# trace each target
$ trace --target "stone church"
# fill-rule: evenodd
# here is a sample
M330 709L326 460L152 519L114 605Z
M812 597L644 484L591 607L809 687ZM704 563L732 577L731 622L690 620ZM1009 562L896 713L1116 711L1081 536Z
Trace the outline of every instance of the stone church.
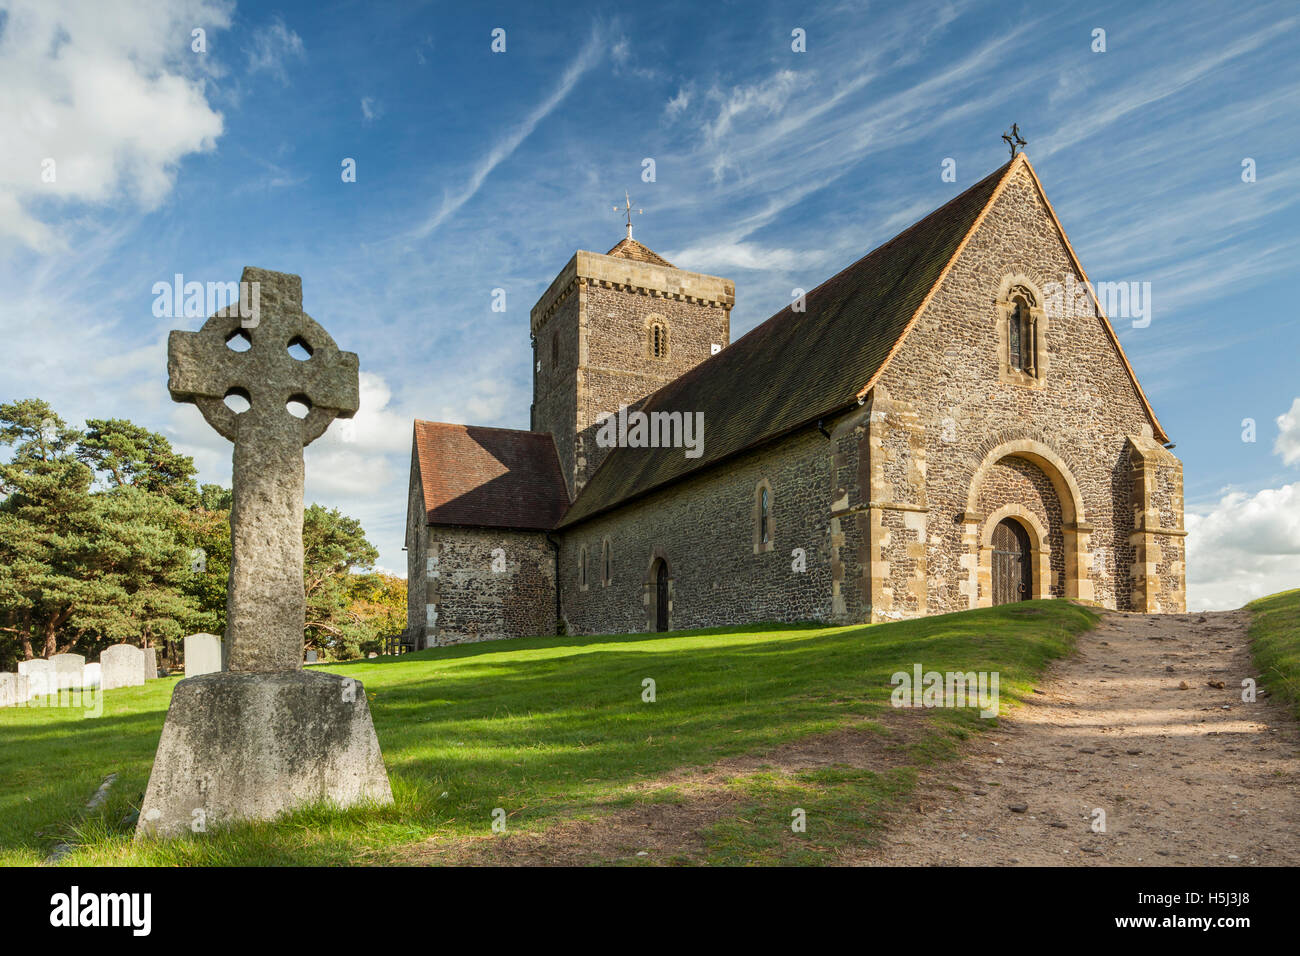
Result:
M1182 468L1095 296L1061 296L1088 281L1031 165L1022 154L732 343L733 281L678 268L629 236L603 255L578 250L532 309L533 399L529 431L415 421L406 534L409 574L408 639L418 647L535 634L636 632L768 621L881 622L1042 597L1066 597L1117 609L1157 612L1185 611ZM682 447L681 422L700 424L694 447Z

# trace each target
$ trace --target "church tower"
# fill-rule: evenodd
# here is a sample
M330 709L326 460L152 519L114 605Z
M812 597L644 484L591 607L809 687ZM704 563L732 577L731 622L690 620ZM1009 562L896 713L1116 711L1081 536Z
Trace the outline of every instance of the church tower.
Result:
M629 222L626 237L604 255L578 250L532 309L530 326L534 352L531 430L552 433L571 500L576 497L609 451L596 445L597 417L617 412L620 405L634 406L658 389L729 345L729 315L734 302L734 282L723 278L681 270L633 238Z

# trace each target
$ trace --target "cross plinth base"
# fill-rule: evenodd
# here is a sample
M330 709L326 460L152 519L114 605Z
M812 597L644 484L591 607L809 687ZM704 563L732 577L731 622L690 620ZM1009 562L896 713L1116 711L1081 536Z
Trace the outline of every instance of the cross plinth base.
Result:
M268 820L293 809L324 802L340 807L391 804L393 797L361 682L312 670L254 674L216 673L185 679L175 687L137 825L136 838L200 833L241 820Z

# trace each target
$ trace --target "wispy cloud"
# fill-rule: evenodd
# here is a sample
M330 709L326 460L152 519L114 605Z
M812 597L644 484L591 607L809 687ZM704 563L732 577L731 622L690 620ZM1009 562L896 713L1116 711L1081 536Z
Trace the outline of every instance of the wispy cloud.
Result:
M245 50L247 58L247 71L250 75L266 71L282 83L288 83L287 63L305 59L306 51L301 37L286 25L283 19L277 15L267 26L257 29L253 34L252 42Z
M492 172L515 152L545 118L549 116L569 95L584 75L600 61L602 54L603 34L594 30L592 35L575 58L566 68L555 88L521 121L496 142L485 156L481 158L464 185L453 194L446 196L437 210L412 233L412 238L425 238L474 197Z

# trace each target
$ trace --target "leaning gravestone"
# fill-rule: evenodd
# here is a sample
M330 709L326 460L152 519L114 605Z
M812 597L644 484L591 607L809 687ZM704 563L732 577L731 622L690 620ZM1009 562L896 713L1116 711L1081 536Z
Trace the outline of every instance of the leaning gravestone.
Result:
M118 644L105 649L101 654L100 660L101 670L101 689L105 691L130 686L136 686L144 683L144 655L140 648L127 644Z
M78 689L83 686L84 678L85 658L81 655L69 653L54 655L49 659L53 666L54 680L52 690Z
M55 688L54 667L51 661L43 658L38 658L31 660L18 662L18 674L27 676L29 680L29 693L31 697L42 696L51 692Z
M145 680L150 680L158 678L158 672L156 648L151 646L142 650L143 658L143 675Z
M221 638L215 635L203 633L186 636L184 640L184 668L186 677L200 676L205 674L220 672L222 668L222 655Z
M203 828L240 819L268 819L302 804L324 801L343 807L365 802L392 803L392 796L363 686L355 680L302 668L305 601L303 582L303 447L322 435L334 417L351 417L358 408L357 356L339 350L326 331L302 311L300 277L246 267L241 288L258 290L261 308L253 311L250 300L212 316L198 332L171 332L168 351L169 389L174 401L195 403L209 424L233 443L232 553L227 605L229 671L188 677L175 688L141 810L136 835L177 835L203 822ZM248 409L237 414L223 401L234 394L249 402ZM286 409L288 402L300 402L309 410L301 420ZM227 347L239 335L252 345L241 352ZM301 362L287 350L297 344L309 354Z

